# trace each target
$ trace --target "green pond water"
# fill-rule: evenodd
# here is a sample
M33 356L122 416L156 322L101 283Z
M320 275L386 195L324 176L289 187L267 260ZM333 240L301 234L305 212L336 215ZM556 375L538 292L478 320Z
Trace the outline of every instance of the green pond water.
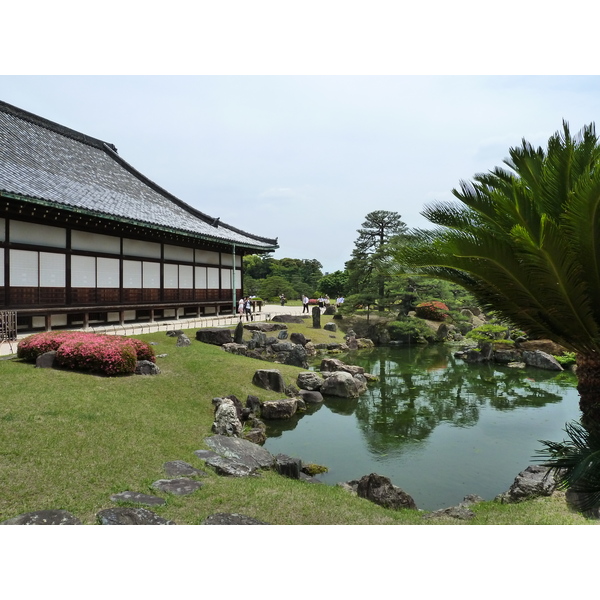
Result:
M431 510L456 505L468 494L477 494L488 500L507 490L519 472L534 462L534 456L541 447L539 440L561 440L565 438L564 424L579 417L576 379L571 373L546 371L533 368L516 369L498 365L473 365L454 358L450 348L440 345L408 348L386 347L339 357L349 364L360 365L380 379L357 399L326 398L325 402L289 420L268 423L266 449L275 454L281 453L326 466L330 471L318 478L328 484L356 479L373 472L389 477L393 483L412 496L420 509Z

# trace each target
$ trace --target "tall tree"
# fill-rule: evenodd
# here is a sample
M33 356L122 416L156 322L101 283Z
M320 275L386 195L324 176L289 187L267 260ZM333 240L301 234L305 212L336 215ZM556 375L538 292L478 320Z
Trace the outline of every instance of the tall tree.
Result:
M504 161L509 170L498 166L489 173L476 175L471 182L461 182L460 190L452 190L458 202L432 204L423 213L437 228L418 231L414 242L398 251L397 260L421 272L456 282L473 293L484 306L494 310L530 334L552 339L577 354L577 372L582 424L589 435L595 438L600 437L600 144L593 124L584 127L578 135L572 137L567 123L563 121L563 128L549 139L547 149L535 148L527 141L509 151L510 157ZM580 469L573 485L582 489L590 482ZM595 466L595 473L599 473L600 459L586 463ZM600 489L600 478L594 473L595 487Z
M327 274L320 279L317 286L320 293L328 295L331 298L335 298L346 294L346 289L348 281L348 272L339 270L332 273Z
M355 243L355 247L352 253L352 258L345 264L349 275L348 287L349 293L358 294L376 294L380 302L380 309L383 310L383 300L385 296L385 284L388 277L386 267L389 256L388 245L390 241L401 236L406 233L407 227L397 212L379 210L367 214L361 228L357 230L359 235Z

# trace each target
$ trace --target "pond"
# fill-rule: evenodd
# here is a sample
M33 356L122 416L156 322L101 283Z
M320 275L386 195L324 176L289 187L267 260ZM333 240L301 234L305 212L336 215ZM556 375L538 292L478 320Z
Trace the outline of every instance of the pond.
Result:
M268 423L265 448L274 454L281 453L301 458L304 463L314 462L330 469L318 478L328 484L356 479L373 472L383 475L412 496L420 509L433 510L458 504L468 494L477 494L488 500L507 490L519 472L534 462L533 457L541 447L539 440L559 441L565 438L564 424L579 417L576 378L569 372L551 372L533 368L519 369L493 364L473 365L454 358L451 348L441 345L424 347L383 347L340 358L349 364L360 365L380 379L357 399L326 398L325 402L289 420Z

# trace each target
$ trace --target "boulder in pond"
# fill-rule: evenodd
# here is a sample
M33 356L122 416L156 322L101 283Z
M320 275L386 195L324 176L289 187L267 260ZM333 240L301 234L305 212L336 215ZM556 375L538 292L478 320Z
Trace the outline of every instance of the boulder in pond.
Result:
M321 404L324 400L323 395L319 391L309 390L300 390L299 395L302 400L305 404Z
M324 379L314 372L310 371L306 372L298 373L297 380L297 385L300 389L304 390L313 391L319 391L324 381Z
M325 395L349 398L356 398L360 395L360 391L362 387L356 379L349 373L343 371L339 371L330 374L324 381L320 390L321 394Z
M552 473L549 468L539 465L531 465L518 474L508 491L496 497L496 501L503 503L514 503L533 498L543 496L550 496L555 491L557 483Z
M296 398L287 398L279 400L263 402L261 405L261 417L266 420L276 420L289 419L296 413L298 405Z
M386 508L397 510L402 509L418 509L412 497L400 488L392 484L390 479L375 473L372 473L361 478L358 482L356 488L357 495Z
M531 351L527 350L522 352L522 360L529 366L533 366L542 369L558 371L563 371L563 368L553 356L540 350Z

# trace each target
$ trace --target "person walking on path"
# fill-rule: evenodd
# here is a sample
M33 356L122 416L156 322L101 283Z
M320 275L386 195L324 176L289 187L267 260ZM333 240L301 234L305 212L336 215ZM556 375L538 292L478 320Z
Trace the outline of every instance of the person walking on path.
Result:
M246 315L246 321L251 320L253 321L252 306L249 297L246 297L244 306Z
M303 309L302 313L309 313L309 301L308 297L304 294L303 293L302 299Z

